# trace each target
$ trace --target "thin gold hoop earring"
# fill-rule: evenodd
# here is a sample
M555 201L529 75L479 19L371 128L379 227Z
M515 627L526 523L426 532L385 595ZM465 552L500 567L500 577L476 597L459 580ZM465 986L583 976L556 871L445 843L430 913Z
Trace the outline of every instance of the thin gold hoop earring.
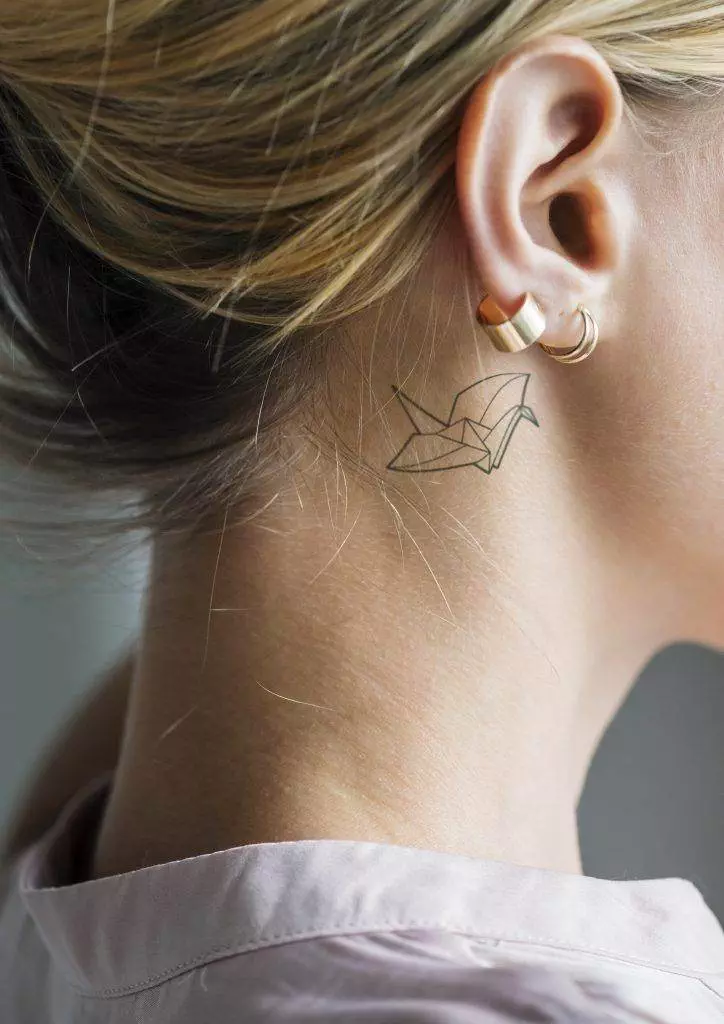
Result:
M531 293L526 293L518 310L510 318L500 309L490 295L486 296L479 305L477 313L478 319L495 348L499 351L508 353L525 351L541 339L546 329L546 317L539 304Z
M548 356L565 365L571 365L583 362L591 356L595 350L599 340L600 332L598 323L589 310L580 303L576 310L581 314L584 324L583 334L577 346L568 351L562 351L556 348L541 344L541 348Z

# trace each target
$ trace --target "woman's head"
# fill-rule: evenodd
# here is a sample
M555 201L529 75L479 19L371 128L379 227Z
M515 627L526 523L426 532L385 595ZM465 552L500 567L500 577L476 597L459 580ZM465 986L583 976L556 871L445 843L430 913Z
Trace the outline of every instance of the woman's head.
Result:
M719 320L721 165L719 132L724 76L724 6L704 0L403 0L391 5L368 0L110 0L40 0L32 5L0 0L1 228L5 346L1 420L4 446L93 490L140 489L147 522L195 517L243 497L295 447L285 423L333 425L339 446L381 472L403 440L391 383L441 417L458 391L495 372L531 372L547 451L557 448L565 471L617 524L663 511L651 531L659 541L680 537L679 558L705 547L722 476ZM486 344L472 314L484 289L506 307L531 290L547 310L551 332L574 330L573 308L586 300L602 323L602 346L586 367L556 367L541 354L499 358ZM387 482L413 487L439 484L440 476L406 478Z

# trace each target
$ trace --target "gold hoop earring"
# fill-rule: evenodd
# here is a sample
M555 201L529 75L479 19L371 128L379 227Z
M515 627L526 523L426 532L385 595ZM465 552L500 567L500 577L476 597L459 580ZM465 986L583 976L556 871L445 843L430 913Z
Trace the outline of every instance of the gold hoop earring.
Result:
M525 351L541 339L546 329L546 320L544 312L532 294L527 292L519 309L508 318L497 305L490 295L486 296L479 305L477 313L478 319L495 348L499 351L507 353Z
M576 310L581 313L584 323L583 334L577 346L566 352L553 347L541 344L541 349L549 356L562 364L571 365L583 362L591 356L595 350L599 340L600 332L598 323L589 310L580 303Z

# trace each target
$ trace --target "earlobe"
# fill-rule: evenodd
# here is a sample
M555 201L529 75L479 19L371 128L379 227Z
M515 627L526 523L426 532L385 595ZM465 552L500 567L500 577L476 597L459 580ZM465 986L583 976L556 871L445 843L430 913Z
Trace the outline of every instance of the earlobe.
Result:
M458 140L456 175L460 216L482 291L490 293L501 310L508 314L517 310L525 293L532 292L545 309L575 313L578 303L604 294L617 267L625 226L618 214L616 190L608 188L615 174L611 145L622 122L623 102L619 84L603 58L587 42L569 37L552 36L538 39L504 58L474 90L465 112Z

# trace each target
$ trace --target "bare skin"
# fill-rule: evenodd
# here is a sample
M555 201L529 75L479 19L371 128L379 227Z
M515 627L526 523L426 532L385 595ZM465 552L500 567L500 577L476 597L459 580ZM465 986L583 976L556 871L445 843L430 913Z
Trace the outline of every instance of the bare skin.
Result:
M647 140L625 114L617 82L595 51L580 41L550 36L503 61L471 97L458 148L457 206L412 285L348 325L343 357L332 359L326 384L330 411L315 418L315 441L302 414L298 432L286 431L308 455L258 499L258 514L245 524L232 512L202 536L159 542L117 776L99 837L93 871L99 876L245 843L313 838L344 838L397 843L580 873L576 807L595 748L640 668L657 648L677 638L721 643L719 499L724 490L720 346L702 340L717 312L724 250L711 213L723 186L715 142L685 143L685 161ZM531 373L527 399L541 426L521 422L499 469L487 476L474 466L436 473L394 473L384 469L410 433L410 423L390 387L395 384L435 415L448 414L454 394L491 374ZM549 342L576 339L576 304L584 300L603 325L600 350L582 367L561 367L539 352L507 357L492 350L472 316L484 289L506 310L531 290L548 312ZM668 114L686 139L683 113Z

